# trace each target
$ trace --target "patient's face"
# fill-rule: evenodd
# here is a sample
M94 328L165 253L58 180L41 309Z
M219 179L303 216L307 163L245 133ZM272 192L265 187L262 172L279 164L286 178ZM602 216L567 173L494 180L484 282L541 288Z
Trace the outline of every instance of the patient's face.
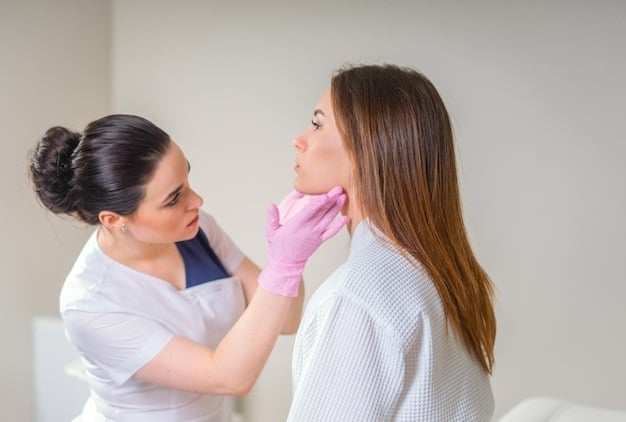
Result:
M306 194L318 194L325 193L337 185L348 191L351 178L350 174L351 164L339 133L336 123L331 102L330 90L328 90L318 102L313 114L313 118L310 126L294 140L294 145L297 151L296 165L295 170L297 174L295 182L295 189Z

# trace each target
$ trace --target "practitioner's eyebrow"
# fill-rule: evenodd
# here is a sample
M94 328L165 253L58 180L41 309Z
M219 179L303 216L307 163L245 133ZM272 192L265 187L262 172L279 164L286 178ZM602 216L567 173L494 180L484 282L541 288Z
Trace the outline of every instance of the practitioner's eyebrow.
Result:
M180 185L166 196L166 197L162 202L162 204L166 204L167 203L173 198L180 193L183 187L183 185Z

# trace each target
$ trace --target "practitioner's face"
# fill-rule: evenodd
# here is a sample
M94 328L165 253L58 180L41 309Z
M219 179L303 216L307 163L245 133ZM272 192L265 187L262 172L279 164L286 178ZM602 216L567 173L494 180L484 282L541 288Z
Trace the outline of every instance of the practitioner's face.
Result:
M325 193L336 186L340 186L347 192L349 188L351 165L347 153L344 148L336 123L331 102L330 90L328 90L319 101L313 114L312 125L308 128L293 141L297 154L295 170L297 174L295 182L295 189L306 194L320 194Z
M146 194L137 211L128 218L127 231L138 240L150 243L167 243L191 239L196 235L199 227L198 222L199 209L204 200L190 188L188 177L190 166L182 151L177 144L171 142L169 149L163 157L152 178L146 185Z

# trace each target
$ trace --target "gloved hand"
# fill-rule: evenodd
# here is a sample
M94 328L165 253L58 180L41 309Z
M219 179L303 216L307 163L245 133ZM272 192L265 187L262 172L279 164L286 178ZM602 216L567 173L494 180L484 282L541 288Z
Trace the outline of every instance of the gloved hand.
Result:
M309 202L312 196L310 195L305 195L301 193L296 190L294 190L281 201L278 206L279 216L279 223L283 224L289 219L295 215L299 211Z
M307 200L300 211L281 223L279 211L275 204L269 204L266 225L266 236L268 244L268 263L259 276L258 281L259 286L268 292L278 295L292 297L297 297L302 272L308 259L324 241L335 235L347 223L347 216L342 216L335 221L335 218L345 203L346 197L341 188L337 187L325 194L307 196ZM300 196L293 193L284 199L297 200Z

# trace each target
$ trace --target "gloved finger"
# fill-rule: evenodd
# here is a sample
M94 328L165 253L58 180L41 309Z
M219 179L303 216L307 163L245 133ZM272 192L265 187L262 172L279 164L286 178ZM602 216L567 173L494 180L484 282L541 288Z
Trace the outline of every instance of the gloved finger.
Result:
M307 196L296 191L294 191L286 197L278 206L280 217L280 223L282 224L289 219L298 213L310 200L310 196Z
M271 238L280 226L279 219L279 213L278 209L276 205L272 203L270 203L267 209L266 220L266 238Z
M309 196L310 200L304 206L294 217L285 223L286 224L291 223L295 225L300 225L305 222L314 219L318 220L330 209L334 206L338 197L344 193L341 187L335 187L326 194L316 195Z
M294 190L288 194L288 195L279 203L278 208L282 211L284 207L287 212L293 205L295 203L301 198L305 195L301 193L296 190Z
M341 194L336 200L334 204L327 210L319 215L320 220L316 225L316 229L325 229L336 217L344 205L347 198L345 194Z
M348 221L348 216L341 216L321 234L320 239L323 241L325 241L336 235L346 224Z

